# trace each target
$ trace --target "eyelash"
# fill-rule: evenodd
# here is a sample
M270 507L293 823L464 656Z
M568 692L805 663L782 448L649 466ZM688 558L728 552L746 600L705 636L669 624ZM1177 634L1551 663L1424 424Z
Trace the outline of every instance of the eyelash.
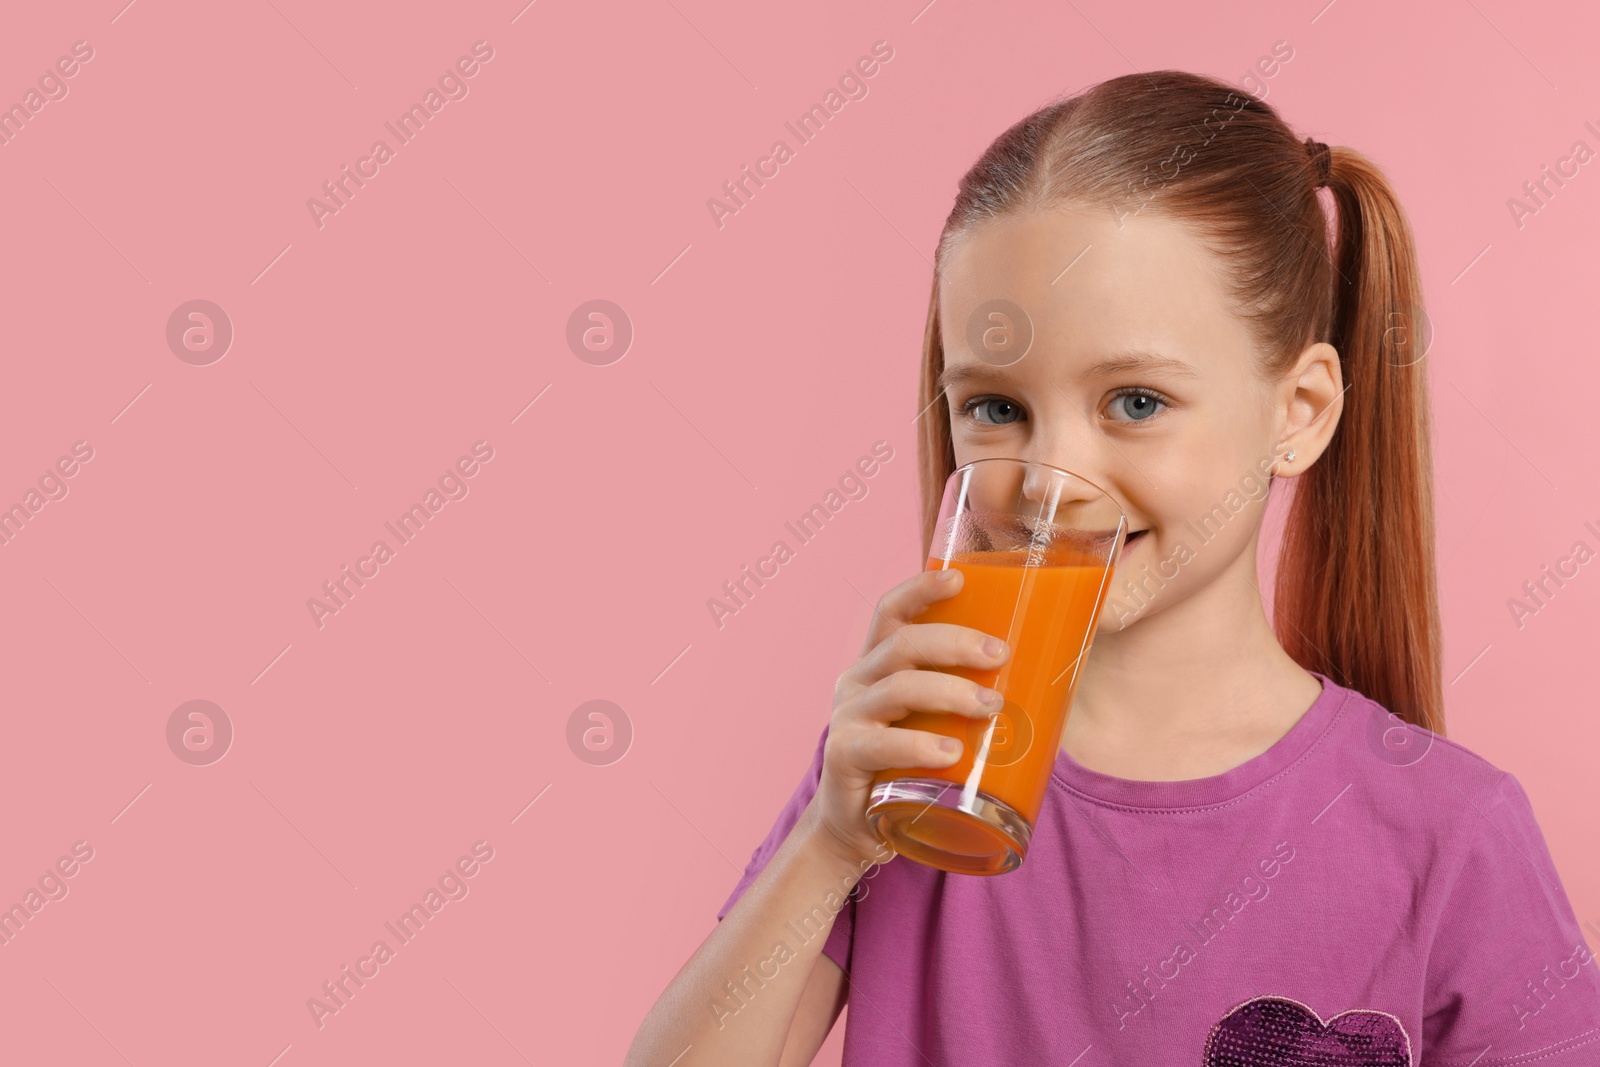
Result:
M1113 402L1134 395L1148 397L1162 405L1156 414L1144 419L1130 420L1110 420L1129 425L1136 425L1150 422L1159 415L1159 411L1171 406L1171 402L1163 395L1156 391L1143 387L1129 387L1116 392L1112 398ZM982 395L971 398L960 406L960 414L967 419L979 422L984 425L1011 425L1009 424L988 423L973 419L972 413L979 405L992 401L1007 401L1020 409L1021 405L1005 397L993 395Z

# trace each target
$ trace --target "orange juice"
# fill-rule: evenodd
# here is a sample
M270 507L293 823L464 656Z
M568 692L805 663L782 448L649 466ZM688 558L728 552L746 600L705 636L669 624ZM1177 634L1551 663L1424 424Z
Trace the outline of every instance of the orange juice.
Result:
M962 667L940 668L1001 692L1006 700L1000 712L984 719L954 713L913 711L892 725L960 738L964 745L960 760L946 768L890 768L875 775L874 785L904 778L931 779L952 784L954 796L967 786L1010 807L1032 826L1037 818L1056 758L1062 731L1083 658L1093 639L1092 629L1109 588L1112 566L1056 544L1034 565L1024 566L1025 551L963 552L948 561L930 558L928 570L954 566L965 574L960 592L931 606L913 622L951 622L1005 639L1012 653L998 669L983 670ZM935 816L924 820L912 809L905 819L918 818L915 835L923 845L960 854L980 854L988 848L983 831Z

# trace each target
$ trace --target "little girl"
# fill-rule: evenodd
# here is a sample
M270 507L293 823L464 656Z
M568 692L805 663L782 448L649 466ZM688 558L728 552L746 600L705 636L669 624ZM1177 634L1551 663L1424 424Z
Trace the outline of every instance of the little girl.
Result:
M1298 138L1271 107L1210 77L1167 71L1118 77L1031 114L999 137L965 176L939 242L920 380L924 561L948 474L973 459L1005 455L1061 466L1108 490L1128 515L1130 532L1079 683L1025 863L992 878L945 873L887 852L863 818L875 771L954 764L961 743L893 725L911 709L987 718L995 695L940 667L995 668L1010 650L970 627L911 621L962 586L957 569L921 572L883 595L859 661L842 674L810 768L718 914L720 920L641 1025L626 1062L635 1067L808 1064L848 1000L843 1062L871 1067L1042 1065L1173 1067L1559 1067L1600 1064L1600 979L1521 784L1445 736L1434 570L1430 438L1419 280L1411 234L1391 186L1362 154ZM1267 478L1295 478L1270 626L1255 576ZM1030 337L1023 358L997 362L969 342L1001 299L1023 314L999 325Z

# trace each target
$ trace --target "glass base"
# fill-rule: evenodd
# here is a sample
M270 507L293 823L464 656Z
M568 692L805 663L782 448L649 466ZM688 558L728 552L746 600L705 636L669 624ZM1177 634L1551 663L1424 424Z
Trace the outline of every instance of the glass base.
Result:
M976 791L969 806L960 806L962 787L939 779L900 778L874 786L865 816L876 835L899 854L920 863L946 872L977 875L1003 874L1020 867L1032 834L1028 822L1009 805L984 793Z

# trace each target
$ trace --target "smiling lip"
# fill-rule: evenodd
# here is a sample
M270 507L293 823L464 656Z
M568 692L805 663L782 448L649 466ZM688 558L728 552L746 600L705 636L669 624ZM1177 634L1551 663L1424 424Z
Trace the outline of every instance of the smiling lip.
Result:
M1089 543L1096 547L1108 545L1115 538L1115 532L1113 531L1092 538ZM1124 549L1137 537L1148 532L1148 528L1132 532L1124 537L1123 545Z

